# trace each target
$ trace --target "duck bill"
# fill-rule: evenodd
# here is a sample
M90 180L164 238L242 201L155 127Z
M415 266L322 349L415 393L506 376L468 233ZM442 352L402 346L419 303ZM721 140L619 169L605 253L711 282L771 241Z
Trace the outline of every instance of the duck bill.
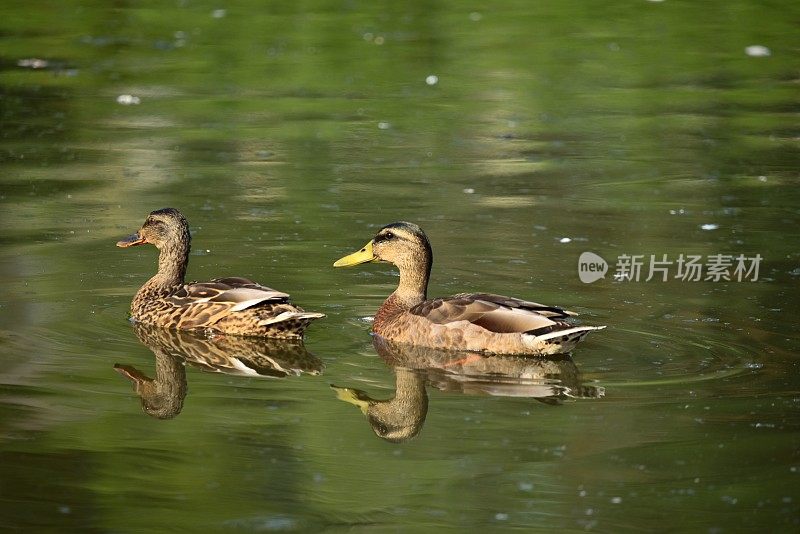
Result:
M116 371L127 378L137 386L145 382L151 382L152 380L137 369L132 366L121 364L115 364L114 367L115 371Z
M367 412L370 405L368 398L364 392L356 389L336 386L331 383L331 387L335 392L338 399L356 406L366 415Z
M147 243L146 239L137 232L137 233L132 234L117 242L115 246L123 248L140 245Z
M361 250L341 258L332 265L335 267L347 267L369 262L376 262L381 261L373 254L373 241L371 239Z

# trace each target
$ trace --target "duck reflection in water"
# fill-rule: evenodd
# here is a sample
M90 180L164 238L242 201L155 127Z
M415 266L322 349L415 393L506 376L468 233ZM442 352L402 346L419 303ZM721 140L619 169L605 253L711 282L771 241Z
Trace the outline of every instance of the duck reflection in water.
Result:
M186 363L206 371L246 377L262 377L281 378L305 374L320 375L324 367L323 362L307 351L301 341L254 337L224 336L205 336L201 334L134 323L133 328L139 340L155 354L155 377L151 378L132 365L115 364L114 369L130 380L146 414L159 419L171 419L181 412L187 392Z
M378 353L395 371L395 396L385 400L374 399L362 390L331 385L339 399L359 407L376 435L385 440L397 443L406 441L416 436L424 424L428 409L427 384L443 391L449 391L472 395L483 395L532 398L543 403L553 405L561 404L565 399L604 397L604 387L582 385L578 370L569 354L555 355L544 357L493 355L470 352L454 352L391 342L379 336L373 336L373 345Z

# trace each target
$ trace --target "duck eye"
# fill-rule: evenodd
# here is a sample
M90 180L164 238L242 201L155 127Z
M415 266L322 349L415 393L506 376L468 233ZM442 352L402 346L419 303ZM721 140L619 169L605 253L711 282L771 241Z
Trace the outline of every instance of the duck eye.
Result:
M393 233L391 232L386 232L388 233L384 234L385 239L391 239L395 237Z

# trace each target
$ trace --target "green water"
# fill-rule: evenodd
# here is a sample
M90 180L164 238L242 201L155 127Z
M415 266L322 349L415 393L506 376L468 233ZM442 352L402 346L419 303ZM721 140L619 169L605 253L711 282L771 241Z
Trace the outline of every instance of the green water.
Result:
M800 303L800 179L797 2L660 2L294 2L4 2L0 22L0 272L4 276L0 308L0 524L9 530L104 532L219 531L597 531L786 532L800 524ZM283 378L212 373L142 343L126 318L131 297L157 266L153 248L116 249L114 242L138 228L150 210L179 207L189 220L194 239L188 278L242 275L289 293L300 306L328 315L308 329L304 353L293 352ZM369 319L398 281L387 264L334 271L332 261L362 246L380 226L396 220L413 220L427 231L435 256L430 296L485 290L571 308L588 324L605 324L569 357L550 362L456 361L435 355L379 354L369 335ZM667 280L614 281L615 261L622 255L763 256L757 280L701 281ZM411 440L381 440L358 408L341 401L329 384L401 405ZM134 388L114 364L163 378L171 419L148 417ZM590 250L611 263L605 278L588 285L578 279L578 256Z

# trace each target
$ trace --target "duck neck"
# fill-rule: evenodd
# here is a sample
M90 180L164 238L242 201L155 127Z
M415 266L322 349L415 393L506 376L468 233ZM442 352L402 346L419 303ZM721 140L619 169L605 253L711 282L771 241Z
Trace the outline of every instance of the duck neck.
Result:
M396 306L400 306L404 309L408 309L426 300L427 298L427 290L432 264L432 259L428 254L425 257L408 263L399 267L400 275L400 280L397 288L391 296Z
M394 398L391 402L402 406L405 411L412 411L421 413L423 418L427 408L428 400L425 388L425 383L424 376L421 372L411 369L399 367L395 369L396 375L396 389Z
M147 414L160 419L171 419L181 412L187 391L187 384L185 367L181 361L161 350L154 350L156 358L155 379L141 384L141 392L137 384L137 391L140 395L143 409Z
M190 247L189 243L180 242L166 244L160 250L158 272L143 286L152 289L168 289L183 284L187 266Z
M428 410L428 399L425 387L424 375L417 371L404 368L396 368L396 390L395 395L392 399L375 402L368 411L368 419L376 432L382 438L392 442L403 442L417 435L423 426Z

